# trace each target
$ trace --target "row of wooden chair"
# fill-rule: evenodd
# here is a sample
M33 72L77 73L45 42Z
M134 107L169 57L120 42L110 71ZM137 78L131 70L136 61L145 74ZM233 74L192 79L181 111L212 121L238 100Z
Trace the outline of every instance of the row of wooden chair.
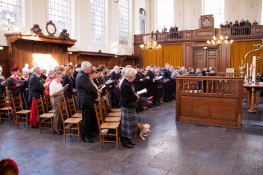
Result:
M105 100L103 99L101 99L99 103L96 105L94 105L94 107L98 124L99 131L100 147L102 148L103 145L102 144L106 142L115 142L116 146L116 149L119 149L120 135L121 114L120 112L116 110L118 112L109 112L108 114L108 110L105 104Z
M109 112L104 99L100 100L99 104L94 106L99 129L100 145L102 149L102 143L107 142L116 142L116 148L118 149L119 140L120 134L120 130L121 116L120 108L116 109L111 108L110 96L108 96L108 100L110 105L110 110ZM72 98L66 99L59 103L59 111L60 115L63 125L64 138L66 142L66 136L70 136L74 135L78 136L78 141L80 141L80 126L82 118L82 113L77 110L76 103L74 95ZM53 125L54 111L52 108L50 97L44 96L36 100L36 105L37 115L39 119L39 128L41 134L42 129L49 129L54 133ZM25 124L29 129L29 122L30 110L23 109L23 100L21 95L15 97L10 97L13 105L14 114L16 121L17 128L19 124ZM0 112L4 111L11 112L12 107L6 107L1 105L4 98L0 96ZM114 141L112 141L112 137L116 137ZM10 117L8 119L10 123ZM10 116L10 114L5 115ZM0 121L3 119L2 117Z
M12 109L9 102L6 99L6 97L4 93L1 93L0 96L0 123L2 123L2 121L8 120L9 123L11 123L11 119Z

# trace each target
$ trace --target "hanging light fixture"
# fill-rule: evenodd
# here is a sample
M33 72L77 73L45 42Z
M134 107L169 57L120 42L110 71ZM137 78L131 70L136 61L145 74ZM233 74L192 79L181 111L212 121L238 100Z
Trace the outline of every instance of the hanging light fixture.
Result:
M229 36L225 36L221 35L220 29L219 28L219 32L215 37L214 35L212 40L207 40L207 44L212 45L216 45L220 47L220 46L228 44L232 44L233 42L232 38L231 40L227 37Z
M143 45L142 43L140 46L142 49L148 50L152 50L159 49L161 48L161 45L156 42L153 38L153 33L151 33L150 38L151 39L146 40Z

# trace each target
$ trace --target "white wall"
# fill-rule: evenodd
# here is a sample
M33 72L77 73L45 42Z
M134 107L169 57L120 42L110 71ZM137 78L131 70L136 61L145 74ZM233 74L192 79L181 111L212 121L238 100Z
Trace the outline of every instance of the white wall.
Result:
M123 45L119 44L119 36L118 27L119 11L118 4L111 0L106 0L107 6L106 14L108 14L106 29L106 38L105 43L100 43L91 41L90 30L90 20L89 5L90 0L75 0L74 27L74 34L69 35L73 38L77 40L76 44L70 50L92 51L96 52L100 49L102 52L109 53L131 55L133 52L133 35L139 32L139 8L144 8L146 11L146 34L156 30L155 25L155 0L130 0L131 11L129 17L130 17L129 36L129 45ZM177 25L180 30L190 29L193 30L199 28L199 19L202 12L202 0L174 0L174 15L175 17L173 25ZM240 20L243 18L252 21L255 19L260 22L261 14L261 4L262 0L225 0L225 18L229 21ZM23 8L25 8L23 26L20 27L20 32L28 32L34 24L39 24L44 34L47 34L45 27L45 25L48 20L48 0L24 0ZM6 45L6 39L3 31L0 31L0 45Z
M261 6L262 0L226 0L225 3L225 10L226 8L225 14L225 18L226 20L234 22L236 20L241 21L241 19L248 20L252 23L255 19L256 20L260 23L261 15Z
M175 25L181 30L192 30L200 28L200 17L202 14L202 0L174 0L174 24L170 25ZM261 19L261 6L262 0L225 0L225 20L234 22L236 20L241 20L242 18L250 20L251 23L256 19L259 23ZM146 19L150 19L150 23L148 20L148 33L156 30L154 13L155 9L154 5L155 0L147 0L147 9L145 9L149 11L154 15Z

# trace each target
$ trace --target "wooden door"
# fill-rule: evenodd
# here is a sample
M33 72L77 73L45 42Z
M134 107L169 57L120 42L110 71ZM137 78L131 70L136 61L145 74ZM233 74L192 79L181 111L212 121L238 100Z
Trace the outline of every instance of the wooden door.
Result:
M199 68L214 67L218 67L218 63L219 57L218 50L217 48L213 48L205 49L201 48L203 49L196 49L195 48L193 56L194 54L193 60L194 58L193 64L194 62L194 69Z

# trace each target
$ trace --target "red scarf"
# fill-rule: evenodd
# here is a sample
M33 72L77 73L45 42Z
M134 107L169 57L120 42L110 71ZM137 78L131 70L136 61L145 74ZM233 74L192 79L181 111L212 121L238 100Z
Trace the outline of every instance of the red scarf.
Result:
M38 122L37 119L37 115L36 104L36 100L34 96L32 99L31 111L30 116L30 124L32 127L36 127Z

